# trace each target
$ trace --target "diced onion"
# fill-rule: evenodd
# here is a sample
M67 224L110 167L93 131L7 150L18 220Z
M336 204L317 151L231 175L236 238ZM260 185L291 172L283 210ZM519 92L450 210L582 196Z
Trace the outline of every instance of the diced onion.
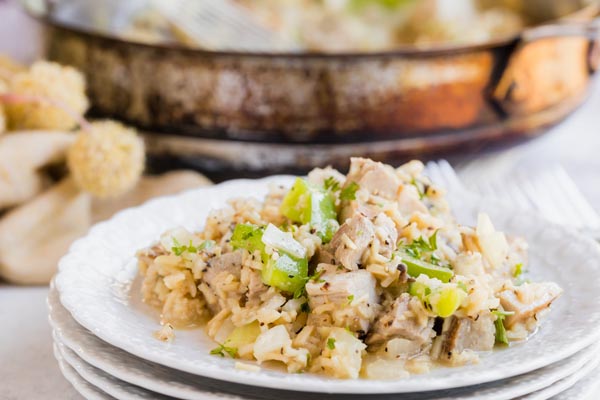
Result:
M284 252L292 256L300 259L306 257L306 249L297 241L293 237L290 233L282 231L272 224L269 224L266 229L262 237L262 240L264 244Z

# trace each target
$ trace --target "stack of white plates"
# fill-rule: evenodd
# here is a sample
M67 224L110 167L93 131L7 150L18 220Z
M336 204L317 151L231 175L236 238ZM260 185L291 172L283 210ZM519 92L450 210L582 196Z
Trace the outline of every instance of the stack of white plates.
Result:
M227 199L244 195L260 198L265 195L271 183L291 185L292 177L274 177L256 181L240 180L151 201L140 207L122 212L109 221L95 226L86 237L76 242L63 260L48 299L55 343L55 353L64 375L83 396L89 399L146 399L150 398L207 399L347 399L350 393L352 398L453 399L587 399L598 393L600 338L600 249L595 242L567 229L549 223L533 215L517 213L498 204L484 203L478 198L466 193L455 193L449 198L460 222L472 224L478 211L487 211L498 228L510 233L524 236L530 244L531 279L555 281L564 288L564 294L554 305L539 330L529 340L481 355L479 364L453 368L438 368L429 373L395 381L355 380L335 380L309 374L290 374L265 368L253 370L236 368L235 360L209 355L214 345L201 330L177 330L175 339L170 344L155 339L153 333L159 329L158 313L140 301L135 252L157 239L163 231L176 226L199 230L210 209L222 207Z

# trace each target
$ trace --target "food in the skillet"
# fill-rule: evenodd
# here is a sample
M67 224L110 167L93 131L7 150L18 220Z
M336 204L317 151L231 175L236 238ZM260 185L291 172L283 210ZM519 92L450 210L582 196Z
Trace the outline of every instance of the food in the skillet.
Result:
M161 309L162 322L177 327L206 324L207 334L215 340L214 355L260 361L280 361L291 372L308 371L340 378L395 378L425 372L435 364L455 366L478 361L478 352L524 339L537 328L541 315L563 291L553 282L532 283L521 277L527 266L526 243L518 237L508 237L495 229L486 214L480 214L476 227L457 225L442 192L422 174L423 165L415 160L396 169L367 159L353 158L347 176L331 168L313 170L306 178L297 178L292 187L273 187L263 202L253 199L232 199L226 207L211 212L202 231L193 233L179 227L164 233L158 242L138 253L139 268L143 278L142 296L146 302Z
M251 19L272 32L276 42L282 43L282 47L274 50L308 50L325 52L348 51L374 51L389 50L402 45L416 45L425 47L437 44L476 43L485 42L498 36L517 33L527 24L519 9L519 2L511 1L458 0L235 0L228 0L241 6L247 13L247 18ZM124 34L135 40L150 42L173 41L193 45L177 26L176 21L170 23L155 10L148 9L139 13ZM236 44L223 42L224 49ZM195 45L202 47L202 42Z

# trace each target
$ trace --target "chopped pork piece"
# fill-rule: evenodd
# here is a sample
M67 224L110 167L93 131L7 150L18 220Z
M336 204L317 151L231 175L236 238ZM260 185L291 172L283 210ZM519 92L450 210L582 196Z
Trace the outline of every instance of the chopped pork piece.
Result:
M263 283L260 272L261 271L253 270L250 273L248 281L248 288L245 297L246 302L245 305L249 307L254 306L260 304L260 296L267 292L269 287Z
M378 299L376 291L376 280L367 270L356 270L358 271L328 273L321 276L317 281L311 280L305 285L311 310L317 310L322 306L332 305L331 309L333 322L336 326L348 327L353 330L367 332L370 324L376 315Z
M356 182L360 188L368 190L370 194L383 197L392 200L396 200L401 183L393 168L387 165L369 159L361 158L351 158L351 166L346 181L346 186L352 182Z
M379 316L365 342L370 345L375 345L394 338L401 338L413 341L422 344L430 340L436 333L432 330L434 321L432 317L421 321L414 316L412 311L409 310L410 295L404 293L399 297L386 309Z
M347 269L352 270L360 268L363 255L375 237L375 230L372 222L367 218L361 214L357 214L352 218L346 221L340 228L333 237L330 243L331 249L334 249L334 255L336 260Z
M501 304L505 311L514 312L514 315L507 316L505 320L505 326L509 329L517 323L523 322L549 307L551 303L561 295L563 291L556 283L550 282L541 282L539 283L525 283L514 288L501 291L498 295Z
M339 215L339 220L342 221L349 219L358 214L364 215L366 217L370 219L374 219L381 211L381 207L377 205L371 204L366 204L362 203L357 200L350 201L345 201Z
M416 187L413 185L408 184L402 186L399 194L397 199L398 205L398 209L402 215L408 216L415 212L427 213L428 212L427 208L421 200L419 193Z
M314 262L317 264L321 263L330 264L335 264L335 257L334 255L335 249L332 248L330 244L326 244L319 248L317 250L313 258Z
M208 262L208 266L203 276L203 280L210 286L213 286L217 277L223 273L227 273L239 278L241 273L242 257L242 252L238 250L230 253L223 254L214 258Z
M494 318L491 313L479 315L475 319L467 318L449 317L444 320L441 336L435 339L441 343L438 358L445 361L451 361L460 356L462 352L466 350L479 351L488 351L493 349L495 342L495 331Z

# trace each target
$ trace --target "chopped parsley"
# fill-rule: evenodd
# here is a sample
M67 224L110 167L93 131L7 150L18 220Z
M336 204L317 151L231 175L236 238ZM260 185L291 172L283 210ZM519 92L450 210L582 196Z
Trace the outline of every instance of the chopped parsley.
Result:
M331 350L335 349L335 344L336 340L335 339L330 337L327 341L327 347Z
M307 281L311 280L317 283L322 283L326 281L320 278L323 273L323 270L319 270L321 271L317 271L312 275L308 276L306 279Z
M340 199L343 200L355 200L356 198L356 192L360 189L359 185L355 182L352 182L340 191Z
M424 185L420 182L413 178L410 182L410 184L414 186L416 189L418 193L419 197L419 199L423 199L426 195Z
M297 299L303 296L304 296L305 292L305 287L303 286L294 291L293 296L294 299Z
M441 265L441 261L433 252L437 250L437 234L439 230L436 230L426 241L422 236L414 240L409 244L405 244L399 243L398 245L401 251L402 251L410 256L419 259L423 259L425 255L428 262L439 266Z
M332 175L324 180L324 189L325 189L331 192L336 192L340 190L340 181L336 180Z
M298 298L302 297L305 293L305 283L311 280L317 283L322 283L326 281L322 279L319 277L323 274L323 270L315 272L313 275L308 276L304 278L304 285L294 292L293 296L294 298Z
M354 295L350 295L346 298L348 299L348 303L349 305L353 302L354 298Z
M517 263L514 268L513 277L516 278L520 277L520 276L523 272L523 263Z
M180 256L185 252L192 253L196 253L199 251L207 249L213 247L215 244L215 242L211 240L207 240L203 242L198 246L194 246L191 239L190 240L188 245L183 245L174 237L172 237L173 242L174 246L172 246L171 250L175 255Z
M193 253L197 252L197 248L192 244L192 240L190 238L189 245L181 245L178 240L174 237L172 237L173 242L174 246L172 246L171 250L175 255L179 256L184 252L188 252Z
M430 262L435 265L439 266L441 263L441 259L434 254L431 254L430 257Z
M508 344L509 342L504 324L504 320L506 316L513 315L515 312L509 312L501 310L493 310L491 311L497 318L495 322L494 322L496 330L496 341L501 343Z
M224 358L227 354L228 355L232 358L236 358L237 356L237 348L231 347L229 347L224 344L219 344L219 346L211 350L210 353L212 355L218 355Z

